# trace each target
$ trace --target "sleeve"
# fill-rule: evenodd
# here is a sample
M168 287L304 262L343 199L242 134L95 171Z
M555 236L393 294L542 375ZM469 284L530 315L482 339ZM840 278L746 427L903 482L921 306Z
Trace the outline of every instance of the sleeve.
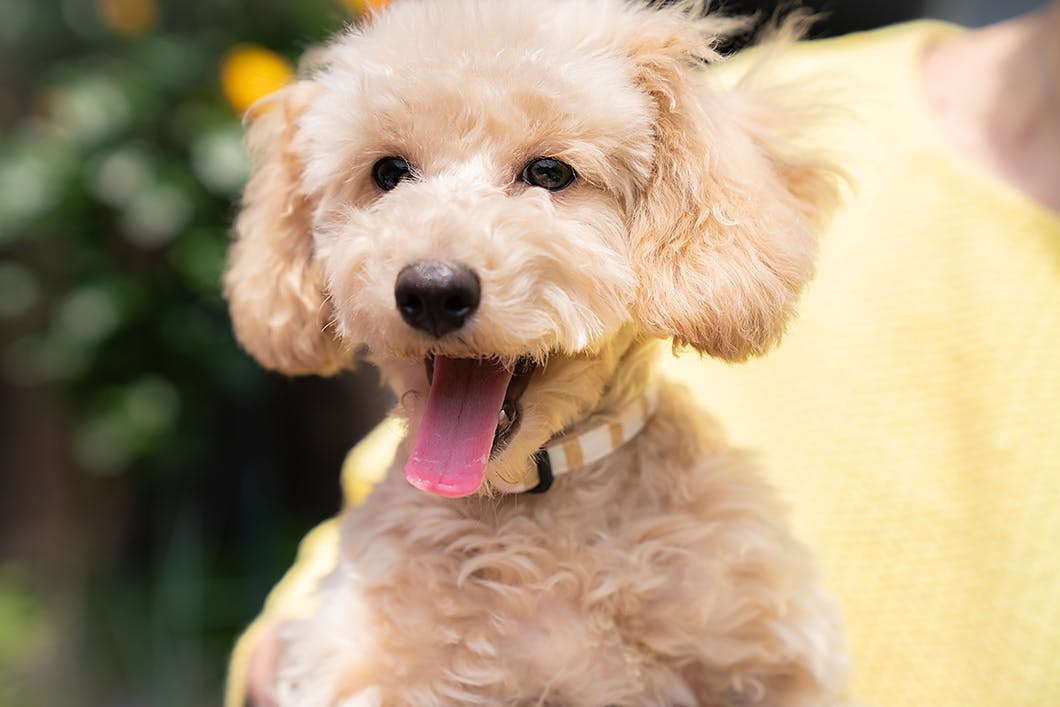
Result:
M338 558L339 520L339 516L326 521L310 531L301 542L293 565L266 598L262 611L237 640L230 659L224 701L224 707L244 707L247 695L247 682L255 649L271 627L283 621L302 618L311 614L315 608L314 594L317 583L335 567ZM382 480L394 457L397 447L404 435L403 422L388 417L349 452L343 464L341 478L345 508L355 507L363 502L375 484Z

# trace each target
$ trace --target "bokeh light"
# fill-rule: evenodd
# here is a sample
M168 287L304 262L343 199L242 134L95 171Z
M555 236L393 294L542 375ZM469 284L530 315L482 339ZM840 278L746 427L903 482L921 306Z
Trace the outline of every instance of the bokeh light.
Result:
M126 36L136 36L144 34L153 28L157 22L158 8L153 0L97 0L97 10L103 22L106 26L119 34Z
M221 82L226 99L237 113L242 114L260 99L281 88L292 80L294 73L293 66L290 61L276 53L258 45L244 44L232 48L224 57L221 69Z

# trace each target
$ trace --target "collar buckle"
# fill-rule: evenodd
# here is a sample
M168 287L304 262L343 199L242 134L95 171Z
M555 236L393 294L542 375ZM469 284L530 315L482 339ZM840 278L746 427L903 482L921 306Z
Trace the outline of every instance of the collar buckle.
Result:
M524 488L522 484L509 489L508 493L524 493L543 494L551 488L555 477L599 461L610 455L634 438L642 430L654 413L657 405L657 391L654 385L649 385L647 389L611 419L572 437L560 437L538 450L533 457L539 482L531 488Z
M534 458L539 481L537 485L523 492L523 493L538 494L544 493L550 489L554 480L554 476L552 471L551 460L549 453L545 448L541 448L535 453Z

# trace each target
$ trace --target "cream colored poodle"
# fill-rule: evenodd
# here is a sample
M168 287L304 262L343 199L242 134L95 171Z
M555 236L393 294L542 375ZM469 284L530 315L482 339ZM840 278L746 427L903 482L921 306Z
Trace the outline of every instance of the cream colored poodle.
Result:
M316 614L278 627L275 677L253 691L260 703L305 707L368 705L800 705L819 707L842 703L847 666L835 605L821 589L811 559L786 530L776 503L741 453L728 447L707 414L691 405L679 388L655 382L652 370L660 336L734 362L763 352L776 340L813 265L814 232L835 194L835 176L821 161L792 149L786 134L801 118L768 90L713 88L700 65L719 59L712 45L739 23L701 14L703 2L654 6L622 0L400 0L312 55L304 77L253 110L248 140L256 162L237 225L225 284L239 341L266 367L287 373L333 373L363 353L398 395L409 432L385 481L343 518L338 567L321 583Z

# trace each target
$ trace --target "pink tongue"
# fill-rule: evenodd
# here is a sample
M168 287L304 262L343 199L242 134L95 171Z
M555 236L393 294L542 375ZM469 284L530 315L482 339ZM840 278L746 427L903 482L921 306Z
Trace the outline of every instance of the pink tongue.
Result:
M448 497L462 497L476 492L482 484L504 398L512 373L497 363L475 359L452 359L439 356L435 358L432 382L424 414L404 473L410 483L420 489Z

